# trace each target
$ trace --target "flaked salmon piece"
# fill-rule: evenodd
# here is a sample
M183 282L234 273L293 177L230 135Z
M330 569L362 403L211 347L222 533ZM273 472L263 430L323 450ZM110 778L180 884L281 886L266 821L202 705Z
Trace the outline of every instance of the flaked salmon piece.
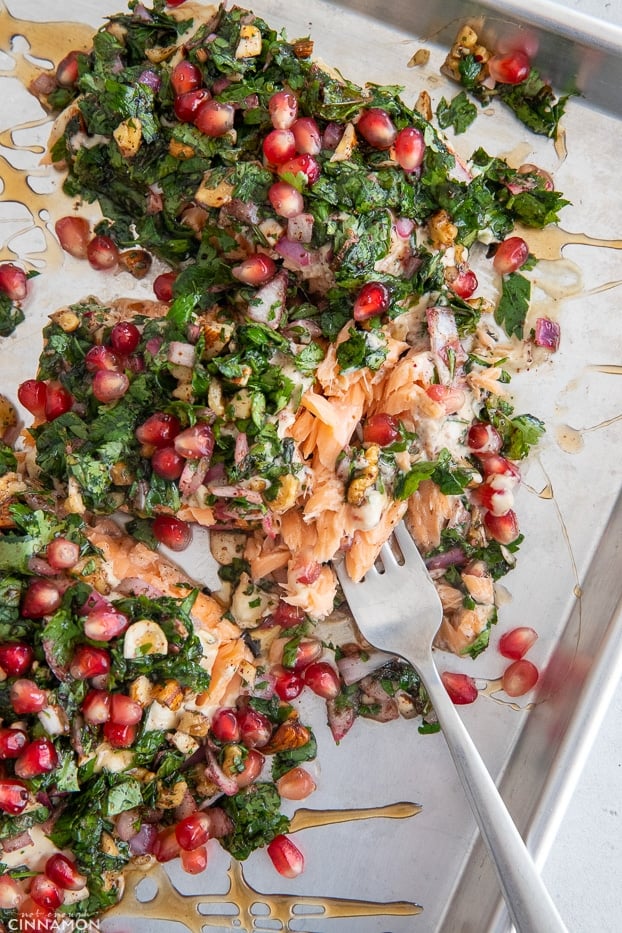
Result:
M481 396L490 393L494 395L503 397L508 391L506 385L500 381L503 375L502 367L493 366L479 372L473 371L466 375L466 379L467 383L476 394Z
M454 497L446 496L432 480L423 480L417 490L409 497L406 523L420 551L425 554L439 546L441 538L441 533L454 513L457 507Z
M355 531L351 544L345 555L346 568L350 577L356 582L361 580L365 574L373 565L383 545L406 512L407 505L406 501L393 501L388 506L377 525L372 529L364 531L360 530Z
M241 679L238 672L242 663L249 660L249 652L244 643L240 638L220 646L210 672L210 685L208 689L200 694L196 700L197 707L221 705L224 696L231 689L236 689L236 696L242 686Z
M395 365L400 357L410 347L407 343L392 336L389 329L383 327L382 331L386 346L386 358L377 371L371 372L366 367L352 371L342 372L337 359L337 350L340 344L350 338L351 323L347 323L341 330L333 344L328 347L324 358L316 369L316 378L326 396L344 397L349 395L355 385L364 392L366 399L370 401L373 391L373 387L384 380L387 374Z
M456 611L462 607L464 598L463 593L457 588L441 582L436 584L436 588L439 595L444 612L449 613Z
M318 421L315 453L319 462L329 469L334 469L338 457L350 440L353 433L363 414L365 398L360 383L356 383L346 398L327 398L313 391L305 392L301 400L301 405L315 416Z
M295 564L292 560L288 569L287 582L283 585L284 593L282 597L283 601L289 604L300 608L315 620L321 620L329 616L333 611L337 589L335 576L331 568L326 565L321 568L318 577L311 583L307 584L300 582L297 576Z
M190 505L184 502L176 514L179 518L185 521L191 522L195 522L200 525L207 527L211 527L217 522L212 508L208 506L201 507Z
M335 512L341 509L345 501L345 484L334 472L319 463L313 472L313 483L312 490L304 505L304 514L306 522L317 518L328 510Z
M313 523L306 523L302 514L296 510L290 510L281 517L280 534L283 541L292 554L299 552L305 548L313 548L317 540L317 532Z
M493 606L478 606L473 609L463 608L455 612L447 613L444 617L435 640L437 646L459 655L465 652L487 626L494 608Z
M291 558L291 551L285 544L276 545L270 538L249 537L245 546L244 557L249 562L251 574L253 581L259 580L286 566Z
M494 601L494 582L491 576L468 573L465 571L461 574L461 578L467 589L471 597L477 602L481 604L492 604Z

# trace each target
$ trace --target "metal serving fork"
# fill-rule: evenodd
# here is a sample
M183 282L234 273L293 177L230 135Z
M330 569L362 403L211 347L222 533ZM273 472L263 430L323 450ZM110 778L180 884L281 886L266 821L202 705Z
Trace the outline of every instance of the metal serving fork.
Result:
M415 544L404 525L400 524L395 529L392 542L383 545L378 563L356 584L349 578L343 561L335 561L335 569L352 613L363 635L374 647L396 654L411 663L420 676L434 708L481 833L494 862L508 910L519 933L563 933L566 928L500 795L442 682L433 659L432 644L442 617L442 608L438 594Z

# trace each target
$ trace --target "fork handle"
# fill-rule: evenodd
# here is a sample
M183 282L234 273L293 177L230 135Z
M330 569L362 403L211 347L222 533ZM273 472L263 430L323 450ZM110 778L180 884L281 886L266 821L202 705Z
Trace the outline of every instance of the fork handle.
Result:
M565 926L509 813L479 753L446 691L434 664L418 665L420 674L428 693L485 843L494 862L507 907L518 933L568 933Z

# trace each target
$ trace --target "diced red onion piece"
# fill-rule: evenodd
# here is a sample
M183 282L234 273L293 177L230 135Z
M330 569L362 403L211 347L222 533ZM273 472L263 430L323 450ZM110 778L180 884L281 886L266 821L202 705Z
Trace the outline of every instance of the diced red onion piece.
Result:
M548 318L537 318L535 328L535 341L536 345L550 350L554 352L558 349L560 340L561 332L559 324Z

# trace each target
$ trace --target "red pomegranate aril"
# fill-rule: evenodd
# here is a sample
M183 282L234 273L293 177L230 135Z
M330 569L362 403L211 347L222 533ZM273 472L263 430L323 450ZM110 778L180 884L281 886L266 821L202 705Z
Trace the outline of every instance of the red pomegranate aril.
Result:
M186 522L169 515L163 514L156 517L153 522L152 527L153 534L160 543L174 551L182 551L189 545L192 538L192 533L191 528Z
M137 735L137 728L135 724L125 725L114 723L108 720L103 727L103 733L104 737L113 748L130 748L133 744Z
M488 61L488 69L491 76L496 82L514 85L521 83L528 77L531 69L531 65L529 57L522 50L515 50L506 54L500 55L493 55Z
M502 476L492 476L479 486L473 490L473 497L475 502L483 508L489 510L494 516L501 516L506 514L512 507L514 503L514 499L512 490L513 486L512 481Z
M29 892L31 899L39 906L49 911L54 911L58 909L62 903L63 899L62 892L56 884L44 875L41 874L34 877L32 880Z
M101 271L113 269L118 265L119 253L117 246L111 238L105 235L96 235L89 243L87 247L87 258L91 266L95 269Z
M27 897L20 905L18 909L18 921L21 925L21 929L26 929L31 933L56 933L59 925L54 912L42 907L31 898Z
M21 301L26 297L28 288L28 282L26 274L21 268L12 263L2 263L0 266L0 291L7 295L12 301Z
M311 186L317 181L321 173L321 169L319 163L312 155L306 154L297 155L281 164L278 168L278 174L282 177L289 175L295 177L302 175L306 185Z
M508 696L514 697L518 697L523 695L532 689L536 684L539 678L539 673L537 667L531 662L525 659L521 659L513 662L504 672L502 678L502 688Z
M452 291L462 299L466 299L472 296L478 288L478 278L472 270L460 270L448 283Z
M168 826L159 832L154 846L153 853L158 862L164 863L169 861L180 856L181 848L176 837L176 826Z
M200 88L187 91L175 97L173 108L177 119L181 122L194 123L199 107L210 100L212 95L208 89L204 88Z
M277 872L284 877L291 879L295 878L303 872L304 868L304 857L298 848L293 844L289 838L284 835L277 835L267 847L268 854Z
M302 195L298 190L288 183L283 181L279 181L274 183L268 190L268 198L276 214L279 216L287 218L293 217L301 213L304 209L304 200Z
M13 815L21 814L28 804L29 794L26 785L20 781L10 778L0 778L0 811Z
M276 264L272 258L262 253L255 253L244 260L239 264L231 268L231 273L236 279L246 285L257 286L264 284L271 280L275 275L277 268Z
M80 680L84 680L104 675L110 672L111 660L109 652L103 648L86 645L80 645L75 650L70 665L69 671L72 677Z
M233 106L213 100L209 100L199 106L194 119L194 125L205 135L209 137L216 138L223 136L233 129L235 113Z
M24 899L25 895L23 889L14 878L8 875L0 876L0 910L12 910L18 908L20 904Z
M216 711L212 719L211 728L212 734L216 740L225 743L238 742L240 738L240 727L235 709L224 707Z
M185 459L200 459L204 457L210 458L213 452L215 439L211 426L205 423L198 423L177 434L174 440L174 447L177 453Z
M376 444L380 446L386 446L395 442L400 436L398 419L393 416L386 413L378 413L367 418L363 427L363 443Z
M508 238L499 244L494 254L493 261L494 270L501 276L513 273L522 267L529 257L529 248L526 242L523 238L515 236Z
M174 92L177 96L200 88L203 82L201 71L197 66L187 60L183 60L176 65L171 72L170 81Z
M454 414L462 408L465 402L465 391L457 387L440 384L432 384L426 388L426 394L433 400L442 406L446 414Z
M110 332L109 342L113 350L122 355L132 354L138 348L141 337L141 333L138 327L130 321L120 321L115 324Z
M295 137L292 131L288 129L274 129L265 136L262 143L262 148L265 159L269 164L277 166L294 157L296 153Z
M46 548L46 559L53 569L58 570L72 569L78 561L80 556L80 545L62 536L59 536L51 541Z
M265 763L265 756L255 748L250 748L244 761L242 770L235 772L232 776L240 790L255 783L260 775Z
M323 650L322 644L318 639L308 638L300 641L297 647L292 667L297 672L302 671L312 663L318 660Z
M121 373L104 370L98 370L93 377L92 390L94 397L103 404L108 404L121 398L127 393L130 384L129 379L125 373Z
M510 509L509 511L502 515L498 516L491 512L486 512L484 516L484 525L490 537L502 544L506 545L511 543L517 539L520 533L517 517L514 511Z
M372 108L363 111L356 125L356 129L371 146L380 150L387 150L396 142L397 131L388 113L383 108Z
M79 75L79 70L78 63L79 57L82 53L77 50L71 50L59 63L56 69L56 79L59 85L63 87L72 87L78 79Z
M81 710L85 721L93 725L102 725L110 721L111 695L108 691L94 689L87 693L81 705Z
M166 302L170 302L173 297L173 287L177 277L177 273L171 272L163 273L156 277L153 283L154 294L159 301Z
M110 606L104 604L89 611L84 620L84 632L87 638L97 641L109 641L123 633L129 625L129 619L124 614L117 611Z
M315 694L325 699L333 699L339 695L341 689L341 685L339 675L331 665L327 662L321 661L311 663L302 671L302 678L306 686L310 688Z
M345 129L345 125L341 123L330 121L327 124L322 135L322 148L333 150L337 147L343 136Z
M489 424L484 422L477 422L471 425L467 433L466 442L469 450L477 454L490 453L498 453L503 445L502 438L496 428Z
M299 696L303 689L305 684L302 678L297 672L283 668L279 666L273 672L276 678L274 688L277 695L283 702L289 702Z
M57 381L52 381L46 384L45 416L48 421L52 421L71 410L73 403L73 399L69 391Z
M447 692L452 702L456 705L466 705L475 701L478 696L478 692L477 687L473 679L469 676L464 674L448 672L442 672L441 678Z
M157 448L154 452L151 458L151 464L153 472L157 475L166 480L173 481L180 477L184 467L185 459L177 452L173 446L169 446L161 448Z
M30 714L35 714L41 711L44 707L48 705L48 700L46 692L39 687L35 682L29 679L18 679L12 683L9 692L11 704L15 713L19 715Z
M22 599L20 613L25 618L39 618L53 613L60 607L62 596L58 588L52 581L41 578L35 578L30 582Z
M45 414L47 390L47 386L44 381L33 379L28 379L19 385L17 392L17 397L19 401L31 414L37 418L44 418Z
M99 344L90 348L85 355L85 365L87 370L94 373L100 371L118 372L121 368L121 364L118 356L109 347Z
M301 117L295 121L291 127L291 130L294 136L296 151L300 154L316 155L320 153L322 146L321 132L317 123L313 118L307 117Z
M514 463L501 455L497 453L492 453L482 452L477 455L480 462L485 476L502 475L513 479L516 483L520 482L520 472Z
M77 216L66 216L58 220L55 224L55 231L62 248L69 254L75 258L81 259L85 259L87 255L88 244L92 238L91 228L89 223L85 218Z
M16 777L26 780L54 770L58 765L59 761L57 752L52 742L45 738L38 738L29 743L17 759L14 766Z
M156 447L164 447L170 445L181 429L181 425L178 418L174 415L161 412L157 412L152 415L136 429L135 433L137 438L141 444L147 444Z
M181 5L186 1L184 0L166 0L167 6L174 7L176 7Z
M303 800L316 790L316 785L310 774L303 767L296 767L291 769L281 776L276 782L276 786L280 796L285 799L292 800Z
M139 703L127 695L114 693L111 698L110 711L110 720L115 724L124 726L133 725L140 723L143 713L143 708Z
M243 744L248 748L260 748L266 745L270 740L272 733L272 725L269 719L263 714L250 707L238 712L237 716L240 729L240 738Z
M208 816L204 812L198 811L181 820L175 827L175 836L182 850L190 851L204 845L210 837L210 821Z
M0 644L0 667L8 677L20 677L27 673L30 669L34 658L34 652L31 646L26 643L20 642L12 642Z
M79 872L76 863L61 853L56 853L46 860L44 871L45 875L61 889L75 891L81 890L86 886L87 878Z
M18 758L21 753L30 741L26 732L22 729L9 727L0 727L0 760L14 759Z
M274 623L284 629L295 627L303 622L305 617L304 611L300 607L291 605L281 600L280 600L272 616Z
M204 871L207 866L208 860L208 849L203 845L189 851L183 849L180 853L180 858L182 869L189 874L199 874Z
M531 627L525 626L517 627L506 633L500 638L498 649L502 656L512 660L521 660L538 638L538 633Z
M268 102L268 108L272 124L275 129L282 130L288 130L292 126L296 119L298 110L298 102L295 96L291 92L284 90L273 93Z
M355 300L353 314L354 320L361 322L382 314L388 310L390 303L390 292L386 285L380 282L368 282L360 290Z
M394 144L396 160L402 169L407 172L412 172L417 170L422 165L425 154L426 147L423 135L421 131L414 127L406 127L397 133Z

